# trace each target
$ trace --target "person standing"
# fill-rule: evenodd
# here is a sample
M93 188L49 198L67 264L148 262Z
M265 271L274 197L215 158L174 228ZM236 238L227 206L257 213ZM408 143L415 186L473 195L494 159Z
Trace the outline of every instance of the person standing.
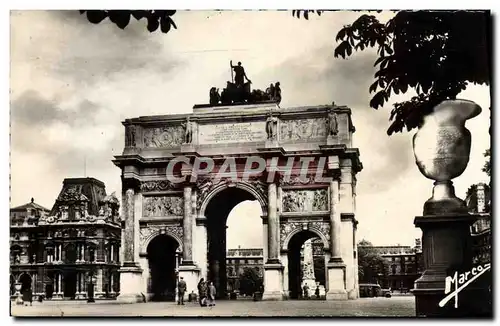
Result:
M214 282L209 282L208 291L208 297L209 299L208 306L215 306L215 303L216 289L213 283Z
M207 286L205 280L204 282L204 278L201 278L200 282L198 284L199 300L200 306L204 307L205 305L206 307L207 293Z
M187 285L182 276L180 279L178 283L178 305L184 305L184 296L186 291Z

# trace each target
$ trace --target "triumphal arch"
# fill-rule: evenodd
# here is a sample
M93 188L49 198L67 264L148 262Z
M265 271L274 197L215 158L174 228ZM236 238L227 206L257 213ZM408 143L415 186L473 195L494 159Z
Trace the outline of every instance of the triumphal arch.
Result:
M118 299L124 302L150 300L175 292L177 277L183 277L187 284L187 293L196 292L200 278L214 282L221 297L226 293L226 222L229 212L239 203L246 200L257 200L263 213L254 220L261 226L264 237L264 271L263 300L280 300L294 297L300 289L300 248L307 239L321 238L325 260L326 300L345 300L358 298L358 278L356 250L356 220L355 216L356 174L362 169L358 149L351 146L354 129L349 108L335 105L289 108L280 108L275 101L254 104L235 105L229 104L196 105L191 114L138 117L124 121L125 131L125 147L122 155L116 157L114 162L122 171L123 224L121 281L121 291Z

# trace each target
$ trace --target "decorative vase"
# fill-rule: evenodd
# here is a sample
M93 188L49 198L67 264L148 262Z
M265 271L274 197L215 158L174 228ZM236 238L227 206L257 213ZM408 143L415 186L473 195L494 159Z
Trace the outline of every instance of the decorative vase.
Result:
M459 214L467 213L465 202L455 196L453 184L451 180L461 175L464 171L468 164L471 146L471 133L465 126L465 121L480 114L481 110L480 106L469 100L445 100L436 106L431 114L425 117L422 125L413 138L413 149L417 165L421 173L426 177L435 181L432 196L424 205L424 215Z
M16 301L15 301L17 305L22 305L24 302L22 297L22 293L20 292L22 288L22 284L18 282L16 282L14 286L15 291Z

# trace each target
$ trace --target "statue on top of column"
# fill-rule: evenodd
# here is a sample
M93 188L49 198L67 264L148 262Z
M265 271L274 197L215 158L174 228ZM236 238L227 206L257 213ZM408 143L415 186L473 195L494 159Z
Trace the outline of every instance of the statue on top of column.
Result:
M185 130L185 142L186 144L190 144L192 143L193 125L188 116L186 119L186 122L182 124Z
M328 122L327 126L328 132L328 136L334 136L338 134L338 124L337 115L333 108L334 107L330 108L328 115Z
M272 112L270 112L267 117L266 123L266 127L267 139L270 140L277 140L277 126L278 120L277 118L273 116Z

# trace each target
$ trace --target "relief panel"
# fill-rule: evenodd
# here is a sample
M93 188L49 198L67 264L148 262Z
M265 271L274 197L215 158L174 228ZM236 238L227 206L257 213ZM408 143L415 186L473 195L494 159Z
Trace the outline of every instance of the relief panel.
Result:
M328 205L329 201L328 196L328 191L325 187L325 189L305 190L282 190L282 204L283 212L303 212L324 211L328 211Z

